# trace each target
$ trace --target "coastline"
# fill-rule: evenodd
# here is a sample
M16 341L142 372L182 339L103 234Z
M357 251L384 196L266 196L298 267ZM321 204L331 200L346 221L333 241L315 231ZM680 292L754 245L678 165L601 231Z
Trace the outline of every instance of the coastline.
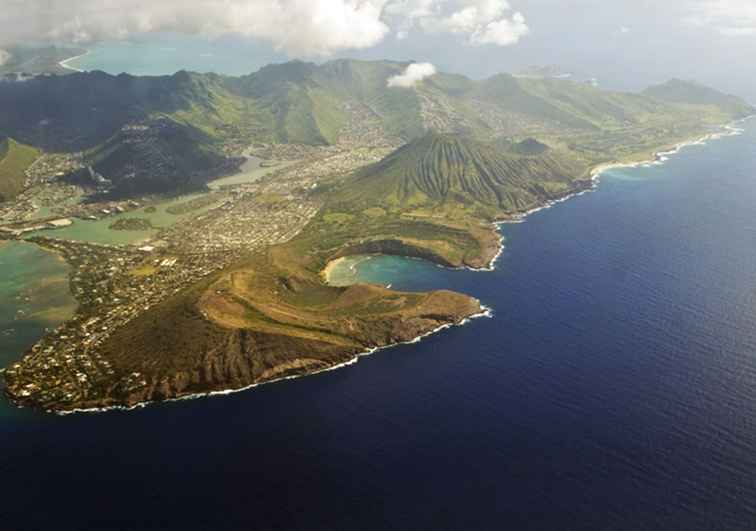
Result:
M88 49L85 53L69 58L59 62L58 65L63 68L74 72L78 72L80 73L85 71L74 67L69 65L68 63L74 61L83 57L89 54L90 52Z
M484 317L493 317L493 311L489 308L481 305L482 311L462 319L458 322L445 324L422 334L411 340L393 343L359 352L346 361L313 371L300 373L255 383L242 388L194 393L163 400L142 402L129 406L113 406L86 408L76 408L68 410L44 410L59 415L65 415L77 413L95 413L113 411L128 411L160 403L231 394L245 391L261 385L307 376L338 369L356 363L361 357L369 355L381 350L404 344L412 344L447 328L465 325L473 319ZM599 164L589 171L590 180L578 181L587 183L584 188L574 190L561 197L547 201L522 213L515 214L511 218L495 221L492 225L497 231L502 224L524 222L527 216L596 189L602 174L611 169L621 167L635 167L654 164L663 164L670 156L679 152L685 147L693 145L702 145L710 140L740 134L744 131L733 126L753 117L747 117L720 127L721 131L707 134L697 139L682 141L669 148L663 148L655 153L652 158L640 161L616 162ZM504 249L504 237L500 234L498 249L487 265L480 268L466 267L458 268L473 271L494 271L498 260ZM341 257L328 263L321 273L327 281L335 266L347 257Z
M708 133L702 136L682 141L654 152L650 158L642 158L638 160L617 161L601 163L591 168L588 173L590 179L586 181L586 187L568 192L564 196L549 200L522 212L513 214L504 219L495 221L490 225L497 233L502 225L521 223L525 222L528 216L547 209L578 196L594 191L599 184L602 174L613 169L626 168L647 167L664 164L673 155L677 154L684 148L697 145L705 145L708 141L741 134L743 130L735 126L755 117L756 115L751 115L721 126L720 131ZM467 266L451 267L436 262L437 267L455 270L464 270L476 272L495 272L497 262L503 253L505 246L505 237L499 234L498 250L485 267L473 267ZM336 266L349 257L343 256L330 261L320 273L326 282L330 284L330 277Z
M325 267L321 272L321 275L324 280L326 284L331 285L331 277L333 273L335 268L337 268L339 264L346 260L346 257L340 257L335 259L328 262Z
M310 372L305 372L259 382L243 387L235 389L194 393L158 401L150 401L142 402L129 406L109 406L97 408L77 408L69 410L42 410L48 413L52 413L58 416L64 416L83 413L88 414L104 413L116 411L131 411L161 404L236 394L261 386L315 375L340 369L357 363L361 358L369 356L377 352L403 345L415 344L437 333L450 328L463 326L476 319L483 318L493 318L494 313L492 309L481 304L481 311L477 313L464 318L457 323L447 323L420 335L411 340L398 342L368 349L357 353L351 358L346 361Z
M321 275L327 285L337 287L343 287L350 284L339 284L334 277L334 274L339 266L350 259L363 255L346 255L329 261L321 272ZM357 266L361 263L370 259L371 257L380 255L380 253L368 253L362 258L356 261L349 266L350 274L356 274Z
M656 165L660 165L666 162L670 156L677 154L684 148L697 145L704 145L709 141L742 134L743 130L735 126L756 117L756 115L751 115L729 123L720 127L720 131L706 134L702 136L680 142L673 145L668 149L655 152L651 158L638 161L618 161L600 164L593 168L590 173L592 181L596 181L600 178L601 174L612 169L621 168L625 168L646 167Z
M583 189L570 192L560 198L549 200L543 204L514 215L508 219L495 221L492 225L497 232L502 225L516 223L523 223L528 216L574 198L593 191L599 186L601 176L606 172L613 169L624 168L649 167L655 165L662 165L673 155L677 154L684 148L697 145L704 145L709 141L742 134L743 130L735 126L756 117L756 115L751 115L720 126L721 131L704 134L703 136L679 142L668 148L663 148L659 151L654 152L651 158L634 161L617 161L599 164L589 170L590 185ZM475 272L490 272L495 270L497 261L503 252L505 239L501 235L499 250L486 267L477 268L467 267L461 268Z

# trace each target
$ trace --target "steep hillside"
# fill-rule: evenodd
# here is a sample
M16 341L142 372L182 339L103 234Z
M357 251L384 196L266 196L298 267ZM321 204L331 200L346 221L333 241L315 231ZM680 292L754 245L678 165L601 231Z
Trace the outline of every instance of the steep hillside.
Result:
M162 118L127 126L107 141L88 152L85 161L100 176L110 182L108 186L111 195L123 196L197 189L211 178L235 171L242 162L219 155L212 138L200 130L166 118ZM86 169L83 173L84 180L91 177Z
M236 79L227 80L229 86L236 95L246 100L255 101L257 106L268 116L267 133L273 141L288 143L300 143L321 145L335 142L338 131L344 124L343 110L335 96L313 82L312 78L317 68L314 64L296 61L283 64L269 65L253 74Z
M100 72L41 77L24 82L0 82L0 129L22 142L46 149L71 151L92 148L113 136L124 125L163 115L193 126L216 138L319 145L336 143L339 133L350 121L348 105L361 104L376 117L386 134L409 140L422 136L427 130L468 135L483 139L494 137L528 137L573 138L575 134L592 136L620 133L624 135L650 130L665 131L673 124L682 129L739 117L752 111L744 102L709 89L675 81L639 94L611 92L568 80L544 78L521 78L503 74L478 82L463 76L439 73L410 88L388 87L387 80L405 70L407 62L337 60L320 65L298 61L267 66L252 74L236 78L216 75L179 72L171 76L142 77L126 75L113 76Z
M359 352L413 338L481 313L480 301L451 292L399 293L377 286L328 286L321 275L331 261L348 255L378 253L419 257L450 267L487 267L500 250L500 237L492 222L515 218L523 212L591 186L588 169L600 162L644 158L671 144L711 131L714 127L752 111L747 105L707 95L669 97L613 93L565 80L516 78L504 75L480 82L445 74L433 75L411 88L387 87L386 80L406 69L407 63L336 61L320 66L298 62L270 66L242 79L186 73L148 78L93 73L0 85L0 126L22 139L61 149L85 149L93 179L106 178L119 194L201 184L206 176L196 170L222 171L226 164L218 157L219 145L228 138L252 141L303 142L318 145L334 142L345 124L358 131L364 119L370 121L369 134L355 137L383 140L374 127L408 142L379 162L350 174L326 163L355 155L347 149L328 159L309 160L272 178L265 184L281 204L275 224L287 225L295 208L310 204L307 218L275 236L277 244L229 255L235 264L166 292L153 304L108 329L101 342L92 344L79 374L66 363L50 363L56 348L31 351L4 373L8 393L16 402L55 410L136 403L241 387L289 376L323 370L352 359ZM226 231L231 217L246 219L240 210L222 210L219 227ZM157 249L143 264L162 263L163 251ZM318 177L302 187L301 175L315 170ZM131 277L120 286L139 286Z
M251 75L229 81L235 92L245 98L252 98L274 118L273 135L277 141L316 144L335 143L338 131L346 124L348 118L344 110L346 102L357 102L365 104L379 116L389 134L412 135L421 133L420 107L413 91L387 90L387 79L401 72L406 64L384 61L371 62L347 60L336 60L320 65L298 61L266 66Z
M680 104L707 106L720 109L739 117L748 115L753 112L753 108L738 97L720 92L692 81L686 81L678 79L673 79L665 83L644 90L643 95L662 101Z
M26 177L24 172L36 159L39 155L39 151L32 147L21 144L10 138L0 136L0 202L12 199L22 191Z
M231 125L242 124L251 134L267 118L259 115L253 101L242 100L229 92L222 77L212 74L203 75L180 72L171 76L140 77L123 74L114 77L101 71L60 76L48 76L17 83L0 83L0 128L21 141L49 150L72 151L92 148L110 138L125 125L145 120L157 115L166 115L218 136Z
M51 151L90 151L97 171L125 184L124 176L138 176L122 186L136 193L172 189L166 184L179 182L162 178L195 169L200 173L225 167L220 158L222 144L241 146L254 142L326 145L344 141L350 145L380 142L414 141L430 131L485 141L515 141L533 138L559 149L553 153L573 153L567 158L593 163L636 157L648 157L654 149L707 133L712 127L753 112L753 108L740 100L697 85L675 81L639 94L612 92L568 80L547 78L523 78L502 74L480 82L440 72L408 88L387 86L388 79L405 71L407 62L336 60L319 65L297 61L267 66L248 76L236 77L180 72L170 76L143 77L96 72L41 77L22 82L0 82L0 129L24 144ZM558 180L533 184L530 177L541 171L556 175L564 159L515 159L512 152L505 163L482 147L471 154L469 146L448 146L441 151L466 160L480 159L482 163L461 169L463 177L451 175L449 183L438 185L422 172L414 186L397 193L395 201L410 202L418 191L432 198L442 194L471 197L478 203L513 211L567 186ZM157 136L156 146L136 149L122 132L130 127L161 119L170 119L176 134ZM505 192L493 176L522 172L529 186L518 186L509 176ZM444 172L446 157L424 163ZM396 156L405 164L419 144ZM159 170L151 183L148 174L156 166ZM474 171L479 171L477 184L470 183ZM155 153L171 154L162 161Z
M423 134L425 130L422 114L421 98L416 90L399 89L387 87L388 78L400 74L409 64L389 61L373 61L335 60L324 64L317 69L313 76L314 82L342 100L360 102L372 110L380 119L387 134L408 140Z
M526 209L537 203L565 193L573 187L573 182L586 174L587 167L569 157L531 139L518 144L489 144L454 135L444 135L431 132L399 149L382 161L361 171L350 181L344 184L340 200L367 208L373 205L388 209L448 204L473 208L480 205L511 213Z

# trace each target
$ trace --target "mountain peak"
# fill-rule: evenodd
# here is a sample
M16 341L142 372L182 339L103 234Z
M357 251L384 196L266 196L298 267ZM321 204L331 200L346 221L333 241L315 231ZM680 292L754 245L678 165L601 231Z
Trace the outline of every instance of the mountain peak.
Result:
M738 116L743 117L754 113L755 109L736 96L730 95L708 87L696 81L673 78L662 84L647 88L642 94L662 101L681 104L704 105L712 105L724 108Z
M551 194L567 188L576 176L585 170L571 158L561 156L533 138L517 144L511 150L500 144L481 142L465 136L431 131L400 148L381 161L356 174L350 184L348 201L390 208L399 205L428 206L447 203L466 206L463 208L493 208L492 212L515 212L528 208L530 204L550 198Z

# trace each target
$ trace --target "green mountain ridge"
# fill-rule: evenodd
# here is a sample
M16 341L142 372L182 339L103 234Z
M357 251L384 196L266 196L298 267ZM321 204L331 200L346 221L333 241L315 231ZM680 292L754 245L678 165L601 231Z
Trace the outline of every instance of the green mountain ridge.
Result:
M42 76L22 82L0 82L0 129L20 142L48 151L110 153L110 160L122 163L104 163L111 178L134 172L133 161L115 153L129 153L132 147L116 148L122 128L166 118L192 132L162 144L162 152L176 162L197 149L206 156L194 158L198 172L213 172L223 143L290 143L320 146L339 143L342 131L364 129L363 119L367 114L385 137L410 142L432 131L480 140L502 139L513 141L533 138L572 153L581 161L604 162L682 140L709 128L754 112L744 101L688 82L676 81L636 94L605 91L585 84L563 79L518 78L504 73L479 82L456 74L438 73L410 88L388 87L387 80L405 70L408 62L337 60L319 65L298 61L266 66L251 75L236 77L180 71L170 76L114 76L101 72L76 73L63 76ZM171 186L183 185L178 173Z
M693 81L686 81L678 79L673 79L662 84L650 87L643 91L643 95L663 101L681 104L714 106L730 110L735 113L749 113L753 111L750 105L737 96L723 93Z
M363 208L378 206L383 208L427 206L433 204L451 203L473 207L479 204L509 213L526 209L538 202L562 195L571 189L574 181L587 173L587 166L566 154L559 152L532 139L510 145L486 143L455 135L430 133L405 145L381 161L359 172L345 184L342 200Z
M202 188L207 181L224 173L231 173L237 169L242 161L220 156L215 147L215 141L201 130L168 118L159 118L147 122L126 126L106 142L87 152L85 161L95 172L112 183L111 196L126 196L153 193L196 190ZM86 182L89 176L86 170L73 177Z
M360 352L409 340L481 313L480 301L451 292L403 293L372 285L337 287L323 282L333 261L347 256L374 253L419 257L449 267L488 268L501 250L501 236L492 222L515 219L523 212L591 186L590 168L614 160L646 160L655 152L753 112L749 106L721 100L691 103L689 98L608 92L568 80L515 78L504 74L481 82L441 72L409 88L388 88L386 81L406 68L407 63L335 61L320 65L298 62L269 66L252 75L238 78L182 72L165 77L110 76L100 73L33 79L25 84L0 84L0 128L15 138L51 149L83 149L89 163L128 194L156 185L186 186L186 170L218 171L214 155L231 140L235 146L259 142L299 142L318 145L342 141L343 131L366 143L344 142L344 150L327 150L329 157L306 159L290 173L265 182L262 193L243 198L237 207L257 208L273 199L261 215L291 212L308 202L313 208L287 238L274 238L225 264L224 268L184 284L177 290L115 327L95 349L92 359L107 361L108 371L94 369L84 380L64 362L49 363L63 352L39 348L4 372L7 392L17 403L56 410L133 404L209 391L235 389L287 376L315 372L344 363ZM354 146L380 146L380 150L357 149L373 155L398 139L405 143L377 163L353 171L365 157L341 166ZM136 261L162 275L154 265L175 252L170 246ZM234 207L214 212L222 232L243 212ZM123 286L149 286L158 279L133 277ZM299 179L300 169L318 171L310 182Z
M672 92L691 94L703 91L696 85L675 81L673 85L651 88L641 94L609 92L588 85L560 79L527 79L501 74L479 82L458 75L439 73L418 84L414 89L387 87L387 79L404 71L408 62L335 60L319 65L299 61L267 66L248 76L234 77L181 71L171 76L113 76L101 72L39 77L22 83L0 83L0 128L22 141L45 149L64 150L91 148L111 137L125 124L163 113L221 138L234 132L250 135L259 141L293 142L317 145L336 142L336 132L348 122L343 106L351 101L365 104L379 117L385 130L409 140L421 136L429 128L424 113L435 113L448 117L448 132L464 132L480 136L533 136L532 132L562 132L569 129L589 132L644 123L663 115L668 119L686 114L688 104L725 105L718 113L748 114L751 108L739 99L707 89L706 97L669 97ZM510 122L497 127L497 118Z
M32 147L17 142L11 138L0 134L0 202L9 200L14 198L23 190L26 179L25 170L39 157L39 151Z

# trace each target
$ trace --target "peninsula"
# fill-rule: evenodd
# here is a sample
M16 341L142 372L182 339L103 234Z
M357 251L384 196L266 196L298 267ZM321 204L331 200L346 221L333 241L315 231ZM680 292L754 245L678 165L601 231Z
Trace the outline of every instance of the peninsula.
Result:
M0 128L10 143L43 153L35 162L14 163L24 177L0 205L0 235L22 237L60 253L73 267L70 286L80 305L76 315L44 338L4 372L7 394L16 404L59 412L116 407L238 389L287 377L318 372L350 362L363 352L408 341L486 312L478 300L454 292L406 293L371 285L329 286L321 275L331 261L354 254L379 253L419 257L447 267L489 268L502 247L495 224L593 187L595 168L607 164L645 160L682 142L714 133L726 124L752 114L754 109L740 100L690 82L674 81L638 94L610 92L568 79L499 75L481 82L440 72L410 87L391 87L388 80L406 70L408 63L339 60L319 65L297 62L269 66L242 78L184 72L162 77L111 76L99 72L35 78L25 86L0 83ZM120 233L154 228L149 240L117 245L56 237L56 227L39 231L40 208L48 208L50 217L74 219L74 227L101 219ZM253 177L216 187L207 183L241 171L251 156L267 161ZM163 201L189 193L189 202L163 210ZM87 102L76 96L86 89Z

